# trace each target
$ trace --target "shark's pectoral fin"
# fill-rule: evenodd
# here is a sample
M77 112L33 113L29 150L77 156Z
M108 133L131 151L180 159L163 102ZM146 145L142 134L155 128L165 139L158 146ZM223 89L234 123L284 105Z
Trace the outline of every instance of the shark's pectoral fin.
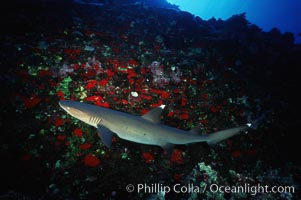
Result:
M102 126L98 126L98 136L99 136L106 147L111 147L112 142L112 138L113 134L110 130Z
M165 144L161 146L164 150L165 150L168 155L171 155L172 152L174 147L174 144L168 143Z

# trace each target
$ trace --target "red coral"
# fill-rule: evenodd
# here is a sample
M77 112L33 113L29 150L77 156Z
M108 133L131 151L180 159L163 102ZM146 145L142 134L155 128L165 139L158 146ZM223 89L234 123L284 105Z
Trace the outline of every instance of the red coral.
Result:
M181 102L181 106L185 106L187 102L187 99L183 97L182 96Z
M55 126L60 126L64 125L64 120L60 118L57 118L54 123L55 123Z
M231 154L232 158L237 158L242 156L242 154L240 150L235 150L237 151L233 151Z
M104 79L100 81L99 80L99 84L102 86L106 86L107 82L108 84L108 79Z
M58 90L60 91L57 91L57 96L58 96L63 100L65 97L64 92L63 94L62 90Z
M89 143L83 143L85 144L81 144L79 147L80 149L85 150L90 148L91 146L91 144Z
M88 101L101 101L104 99L100 96L89 96L91 97L86 97L85 100Z
M183 113L180 115L180 119L185 120L189 119L189 117L188 113Z
M141 73L142 75L146 74L149 74L150 73L150 69L145 67L141 68L140 74Z
M115 54L118 54L119 52L119 48L115 47L113 47L112 50Z
M97 81L95 80L89 80L85 88L87 89L91 89L94 88L97 83Z
M150 93L154 93L160 95L161 95L161 94L163 91L156 89L151 88L150 91Z
M180 89L177 88L173 90L173 93L176 94L180 93Z
M222 108L222 106L218 105L216 106L211 106L210 108L211 112L215 113L221 110Z
M161 97L165 99L168 99L170 95L170 93L165 91L164 90L161 94Z
M62 141L64 141L66 137L67 136L59 135L57 136L57 140Z
M148 96L148 95L141 94L140 96L142 99L151 100L152 98L152 96Z
M136 82L132 79L130 79L128 80L130 85L132 85Z
M78 137L82 137L83 132L82 131L80 128L76 128L73 132L74 135Z
M182 150L176 149L175 149L172 154L170 161L172 163L182 164L184 163L183 152Z
M154 155L152 153L148 152L144 153L142 154L144 155L142 155L146 163L150 163L154 161Z
M95 105L107 108L111 107L110 106L108 102L95 102Z
M40 77L51 76L52 74L52 72L48 70L42 70L38 72L38 77Z
M125 99L122 99L122 104L127 105L128 103L129 102Z
M203 93L205 94L202 94L202 98L205 100L207 100L209 95L207 93Z
M188 85L196 85L197 83L197 81L192 79L190 79L187 81Z
M66 54L70 56L75 55L80 55L81 51L80 49L66 49L64 50L65 54Z
M107 73L108 77L110 77L114 76L115 72L109 69L108 68Z
M84 164L87 166L91 167L95 167L99 165L100 164L100 160L98 158L91 154L87 154L84 159Z
M88 69L88 71L87 69L83 75L84 76L89 78L94 77L95 77L96 73L96 72L97 71L93 70Z
M158 103L155 103L151 104L151 107L154 108L161 106L163 103L163 101L161 100L159 100Z
M33 95L32 97L28 98L24 98L23 102L25 107L25 108L29 109L34 107L38 104L40 103L41 99Z
M171 111L172 112L169 112L167 116L170 117L174 116L175 112Z
M143 115L149 112L149 110L142 108L141 113L141 115Z
M127 69L128 74L127 78L130 79L137 76L139 74L135 73L136 72L132 69Z
M136 60L132 59L128 61L128 65L133 66L138 66L139 64Z
M210 122L206 119L202 119L201 121L200 119L200 123L204 125L208 124Z

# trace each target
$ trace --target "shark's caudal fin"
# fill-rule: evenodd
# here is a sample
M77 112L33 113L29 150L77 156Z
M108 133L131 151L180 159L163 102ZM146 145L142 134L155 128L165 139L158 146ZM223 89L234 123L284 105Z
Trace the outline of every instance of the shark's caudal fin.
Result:
M249 123L248 123L250 128L255 130L260 126L266 121L267 121L267 120L273 112L271 111L273 110L270 110L266 111L263 113L258 117L254 120L251 119L252 116L250 115L248 118Z
M208 137L206 141L209 145L213 145L222 141L235 135L240 133L241 132L246 130L250 126L246 125L245 125L238 127L224 130L209 134Z
M250 121L250 122L246 124L239 127L233 128L212 133L208 135L207 142L209 145L213 145L224 140L233 136L249 129L256 129L266 120L267 116L268 115L272 113L272 111L266 111L266 112L262 114L256 119L252 121L251 120L249 117L248 121Z

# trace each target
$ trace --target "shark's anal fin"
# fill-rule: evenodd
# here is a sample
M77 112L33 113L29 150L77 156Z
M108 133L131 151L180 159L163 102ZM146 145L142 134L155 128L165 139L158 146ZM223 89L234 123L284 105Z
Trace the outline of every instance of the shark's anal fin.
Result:
M174 147L174 144L168 143L166 144L161 146L165 151L168 155L171 155Z
M112 142L112 138L113 134L110 130L102 126L98 126L98 136L99 136L106 147L111 147Z
M142 118L143 118L154 123L160 123L161 121L160 116L161 118L161 114L163 110L164 106L162 104L162 106L155 108L151 110L142 116Z

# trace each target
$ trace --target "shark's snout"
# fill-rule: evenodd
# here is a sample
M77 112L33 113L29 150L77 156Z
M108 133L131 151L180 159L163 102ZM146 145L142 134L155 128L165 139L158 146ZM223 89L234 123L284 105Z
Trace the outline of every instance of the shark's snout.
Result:
M63 100L61 101L59 101L59 106L62 107L66 106L65 103L65 101Z
M64 100L63 100L59 101L60 108L61 106L63 109L67 109L68 107L72 107L72 101Z
M72 101L65 100L61 100L60 102L59 100L59 105L62 109L71 114L70 112L75 111L73 110L78 110L75 108L77 107L73 105L72 102Z
M59 100L59 104L62 108L63 107L67 106L68 102L65 100L61 100L60 102Z

